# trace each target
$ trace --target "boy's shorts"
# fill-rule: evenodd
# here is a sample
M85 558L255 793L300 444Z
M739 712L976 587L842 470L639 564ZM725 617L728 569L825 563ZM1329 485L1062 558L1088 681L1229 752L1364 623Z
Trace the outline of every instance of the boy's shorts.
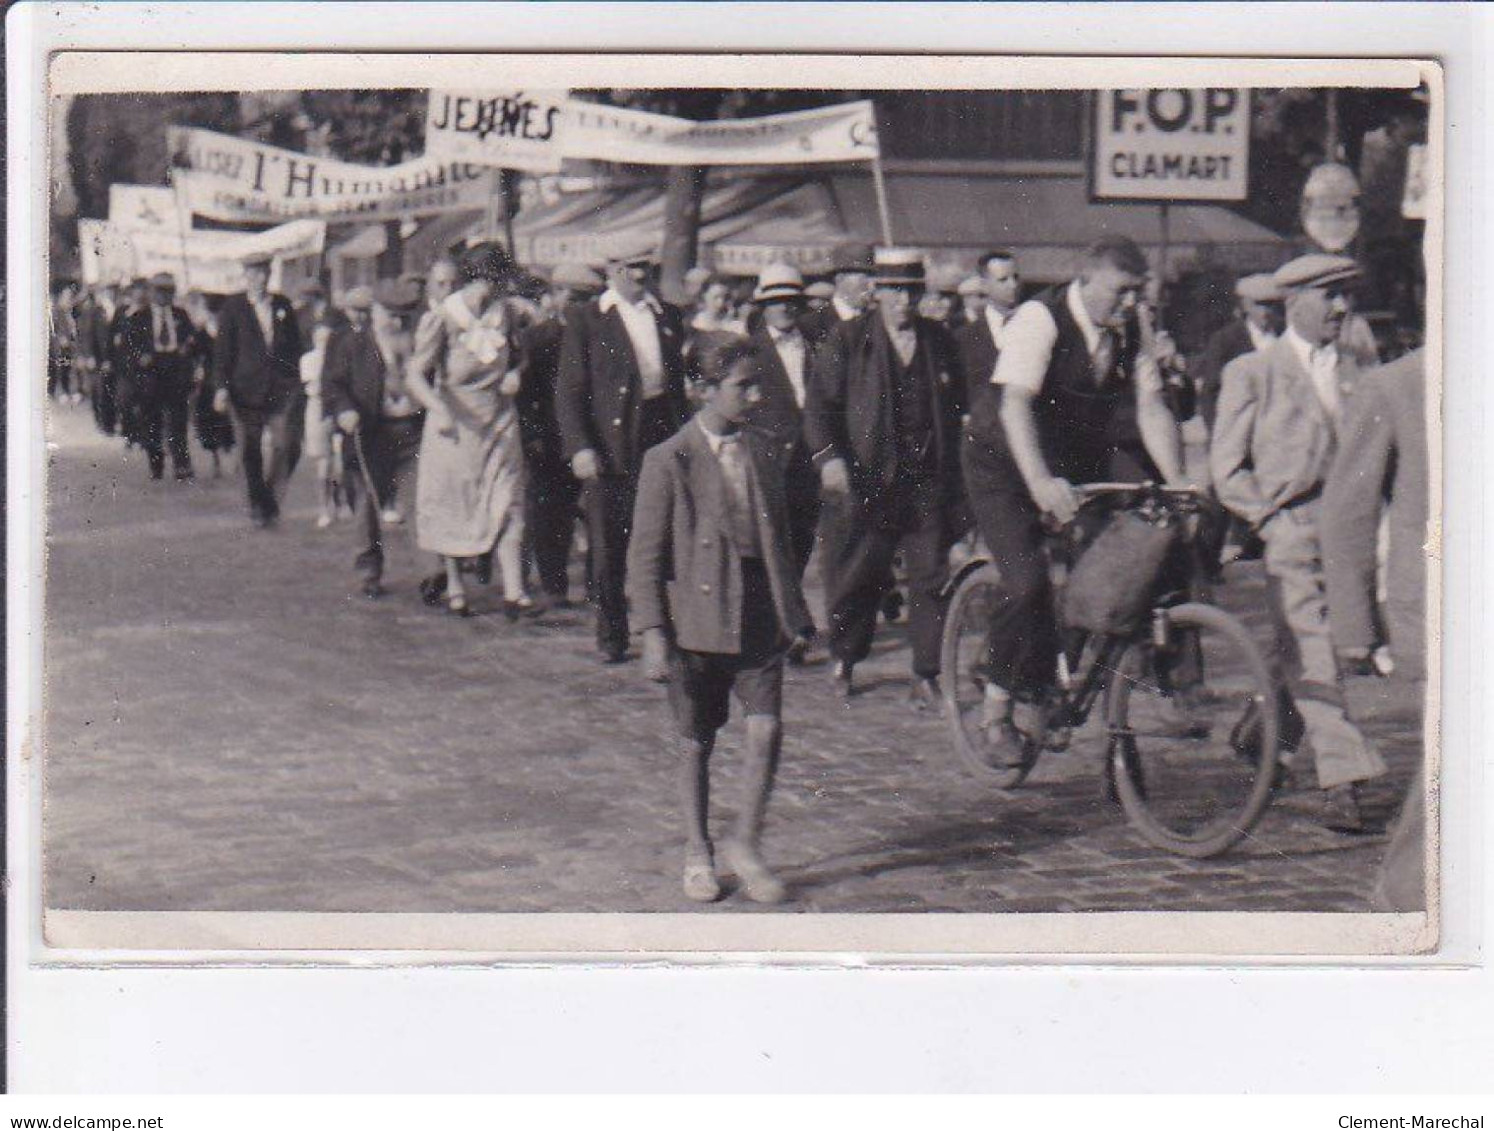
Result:
M743 617L740 654L694 652L676 648L671 661L668 698L678 733L696 741L706 742L728 721L730 697L734 690L746 714L781 718L783 673L788 643L782 632L765 570L749 564L743 571Z

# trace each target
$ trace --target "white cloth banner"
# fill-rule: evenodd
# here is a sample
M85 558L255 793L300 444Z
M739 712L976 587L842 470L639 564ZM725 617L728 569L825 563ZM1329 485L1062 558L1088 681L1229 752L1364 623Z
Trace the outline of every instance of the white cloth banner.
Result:
M269 222L305 218L334 222L396 219L486 207L494 194L496 173L479 165L432 156L381 168L303 154L198 128L170 127L167 144L179 163L173 177L182 206L192 214L220 220Z
M214 231L128 230L106 221L80 220L79 225L80 252L84 282L122 282L134 277L149 277L162 272L174 276L179 293L193 288L216 293L230 293L243 289L242 262L251 256L272 256L278 264L321 254L325 246L325 222L298 220L263 232L250 234Z
M541 173L552 173L560 170L568 91L512 91L430 90L425 135L425 156Z
M562 149L567 157L653 165L789 165L870 160L880 155L873 103L865 100L816 109L735 120L695 121L642 111L571 101L562 124Z
M109 187L109 224L121 231L170 231L177 232L190 227L190 219L180 214L177 198L172 188L164 186L114 184Z

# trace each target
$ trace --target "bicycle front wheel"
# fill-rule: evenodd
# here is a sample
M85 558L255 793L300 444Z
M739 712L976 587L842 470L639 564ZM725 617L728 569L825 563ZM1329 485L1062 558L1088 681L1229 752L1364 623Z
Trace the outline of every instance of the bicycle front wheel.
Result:
M1034 742L1026 745L1019 765L993 765L988 756L984 713L985 679L983 675L991 610L999 596L997 569L988 563L965 577L954 593L946 613L941 653L945 707L956 752L965 768L978 779L997 790L1014 790L1027 777L1040 751Z
M1267 661L1242 623L1225 611L1203 604L1185 604L1166 611L1157 631L1130 646L1107 687L1106 707L1116 791L1131 822L1152 845L1180 855L1202 858L1221 854L1246 835L1269 805L1278 756L1279 720L1275 687Z

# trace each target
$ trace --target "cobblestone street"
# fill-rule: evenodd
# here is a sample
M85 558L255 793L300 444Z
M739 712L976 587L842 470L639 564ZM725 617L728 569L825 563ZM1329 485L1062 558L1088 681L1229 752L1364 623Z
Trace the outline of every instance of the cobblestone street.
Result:
M475 618L462 621L420 606L415 581L433 564L413 549L408 526L395 533L384 601L356 596L347 525L316 531L308 466L296 472L281 527L265 533L248 525L238 477L214 480L199 450L196 483L148 482L144 457L95 434L83 408L53 410L48 587L48 734L44 836L47 906L89 910L399 911L690 911L678 888L679 842L669 755L662 749L663 690L642 680L639 663L603 668L594 658L589 616L584 608L508 625L495 591L480 594ZM1384 836L1345 837L1319 828L1310 791L1281 797L1245 844L1216 861L1188 861L1148 848L1102 794L1098 736L1082 735L1068 754L1047 755L1023 789L1008 799L990 793L959 769L940 717L911 715L904 701L908 654L898 629L885 629L849 709L832 698L823 662L788 674L783 770L770 814L765 850L794 892L784 911L1365 910ZM1414 704L1394 699L1383 682L1356 682L1350 701L1394 771L1366 792L1366 815L1383 827L1403 792L1419 752ZM729 812L742 727L737 717L723 735L716 797ZM1264 588L1251 566L1231 575L1227 603L1259 613ZM707 913L759 910L731 897Z

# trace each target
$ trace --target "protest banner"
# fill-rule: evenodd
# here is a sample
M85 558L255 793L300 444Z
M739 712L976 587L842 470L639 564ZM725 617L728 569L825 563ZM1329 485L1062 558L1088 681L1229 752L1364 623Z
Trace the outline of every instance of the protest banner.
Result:
M79 222L80 253L84 282L117 282L164 273L172 275L179 291L196 289L217 293L230 293L243 289L242 262L252 255L271 255L278 266L320 255L324 249L326 225L319 221L297 221L255 234L219 231L127 230L105 221L83 220Z
M495 191L496 172L462 161L429 156L382 169L299 153L198 128L171 127L167 142L179 165L173 176L181 206L191 214L224 221L273 222L305 218L331 222L400 219L459 210L484 208Z
M560 125L562 150L567 157L650 165L787 165L872 160L880 155L873 104L867 100L816 109L736 120L696 121L644 111L572 101Z
M121 231L177 231L190 226L190 221L179 213L177 197L172 188L164 186L114 184L109 187L109 223Z
M1091 195L1096 200L1171 201L1245 200L1248 184L1250 101L1246 90L1228 88L1197 89L1109 90L1097 91L1091 169Z
M510 91L430 90L425 133L426 156L471 163L541 173L554 173L560 170L568 91Z

